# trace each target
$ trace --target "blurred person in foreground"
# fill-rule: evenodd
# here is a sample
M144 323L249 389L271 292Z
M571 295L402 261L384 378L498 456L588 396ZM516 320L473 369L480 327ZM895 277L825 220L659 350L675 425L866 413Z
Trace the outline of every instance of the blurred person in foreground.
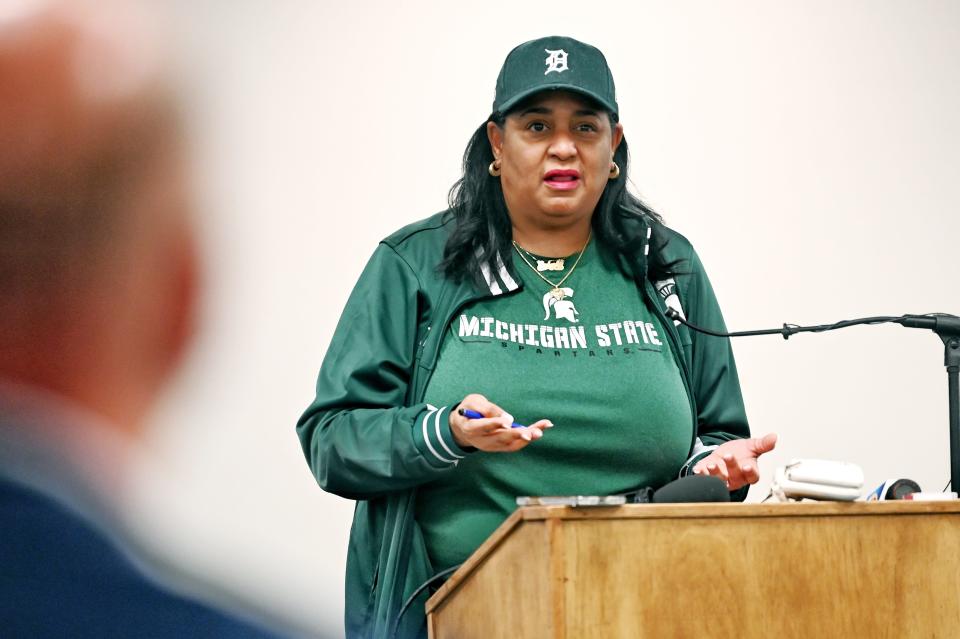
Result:
M0 9L0 636L9 637L257 637L274 635L160 586L159 575L123 524L118 502L147 410L180 359L189 340L196 289L196 267L176 118L160 81L159 58L129 5L20 1Z

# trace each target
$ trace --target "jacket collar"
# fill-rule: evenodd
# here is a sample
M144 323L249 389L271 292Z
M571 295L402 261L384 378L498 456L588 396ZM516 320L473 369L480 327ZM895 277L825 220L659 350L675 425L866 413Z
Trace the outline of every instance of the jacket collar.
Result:
M482 277L491 295L497 296L517 290L521 287L512 277L508 271L499 253L497 253L494 259L487 262L481 262L480 268Z
M620 259L621 265L627 273L632 273L636 280L641 283L646 276L652 235L652 227L644 216L636 215L628 219L625 225L628 235L642 238L642 248L631 256L621 254ZM498 253L491 259L480 263L481 276L491 295L496 296L515 291L521 287L509 273L500 254ZM482 258L482 251L478 247L477 255Z

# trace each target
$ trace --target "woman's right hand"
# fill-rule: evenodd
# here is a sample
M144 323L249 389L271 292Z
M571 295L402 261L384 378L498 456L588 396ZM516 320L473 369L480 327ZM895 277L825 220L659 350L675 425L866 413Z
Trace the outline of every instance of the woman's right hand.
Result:
M533 424L522 428L512 428L514 417L479 394L469 394L461 401L458 408L472 410L484 415L484 418L470 419L462 415L456 410L450 413L449 420L451 431L456 442L461 448L471 447L488 452L514 452L523 448L532 442L542 437L544 430L553 426L552 422L546 419L540 420Z

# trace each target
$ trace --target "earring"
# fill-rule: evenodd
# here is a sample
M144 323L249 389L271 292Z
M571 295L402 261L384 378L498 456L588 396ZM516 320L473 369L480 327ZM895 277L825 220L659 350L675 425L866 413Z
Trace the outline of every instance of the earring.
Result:
M616 162L611 162L610 172L609 175L609 179L613 180L617 179L620 175L620 168Z
M488 171L491 176L495 177L500 176L501 172L501 161L498 159L493 160L488 167Z

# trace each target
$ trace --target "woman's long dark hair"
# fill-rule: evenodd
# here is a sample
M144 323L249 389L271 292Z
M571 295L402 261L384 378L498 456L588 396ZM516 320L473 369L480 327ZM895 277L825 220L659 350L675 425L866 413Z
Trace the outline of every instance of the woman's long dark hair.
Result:
M491 262L497 255L505 256L511 253L512 229L500 181L490 176L487 168L494 158L487 134L487 122L492 121L502 128L507 115L496 113L479 127L470 139L463 156L463 175L449 191L449 208L457 223L445 246L439 269L446 276L456 281L474 280L481 284L480 265ZM666 263L662 258L662 250L666 243L660 215L627 191L626 185L629 165L628 143L624 137L615 152L614 161L622 168L619 177L608 181L595 210L592 220L593 234L597 241L619 253L630 255L642 249L644 237L630 233L628 224L629 218L644 217L653 228L647 276L656 281L675 274L676 262ZM608 113L612 127L616 125L616 119Z

